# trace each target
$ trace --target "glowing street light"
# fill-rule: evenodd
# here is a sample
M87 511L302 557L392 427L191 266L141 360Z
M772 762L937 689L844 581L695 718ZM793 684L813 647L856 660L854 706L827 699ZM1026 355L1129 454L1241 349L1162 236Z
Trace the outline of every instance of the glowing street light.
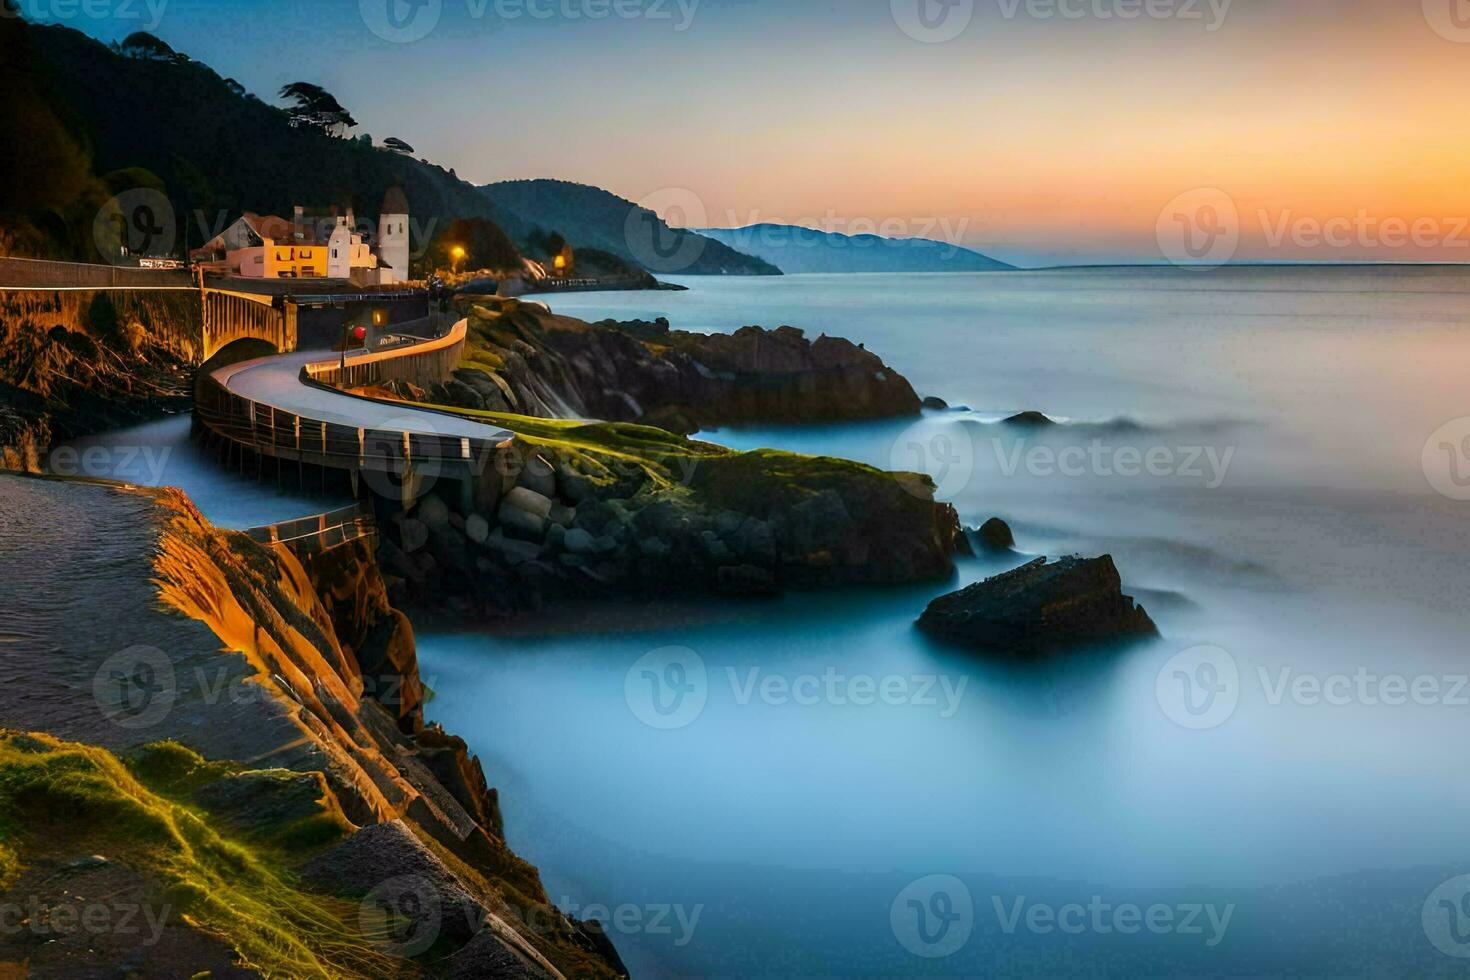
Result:
M466 252L464 248L460 246L454 246L451 251L451 255L453 262L452 271L457 273L459 263L465 258Z

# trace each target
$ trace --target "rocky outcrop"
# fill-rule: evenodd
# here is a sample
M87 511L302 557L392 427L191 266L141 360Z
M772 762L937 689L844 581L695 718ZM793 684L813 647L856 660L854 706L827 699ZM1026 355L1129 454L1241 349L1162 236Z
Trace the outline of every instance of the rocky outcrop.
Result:
M200 315L197 297L186 293L133 294L42 292L0 292L0 345L7 354L0 362L0 468L39 471L46 451L57 442L172 412L186 411L189 406L189 362L193 352L182 339Z
M1143 608L1122 592L1122 581L1110 555L1095 559L1065 558L1052 563L1043 558L933 601L917 622L921 630L982 650L1018 656L1032 656L1069 647L1157 635L1157 628Z
M466 362L451 381L427 391L427 400L456 407L549 417L645 422L682 434L729 424L867 419L919 414L920 402L907 380L860 345L824 335L812 341L789 325L770 330L749 325L731 334L699 334L672 330L666 320L590 324L528 304L484 298L464 305L471 322Z
M1015 548L1015 540L1012 530L1006 522L998 518L992 518L973 532L981 547L988 551L1006 551Z
M774 595L787 590L857 584L892 584L943 578L953 572L952 557L963 538L954 509L934 501L932 483L920 475L887 473L846 461L768 452L737 453L654 430L588 426L558 444L511 442L478 482L472 499L458 492L429 491L408 513L392 512L378 556L396 600L416 606L445 604L456 614L494 618L540 607L550 599L711 593L742 596Z

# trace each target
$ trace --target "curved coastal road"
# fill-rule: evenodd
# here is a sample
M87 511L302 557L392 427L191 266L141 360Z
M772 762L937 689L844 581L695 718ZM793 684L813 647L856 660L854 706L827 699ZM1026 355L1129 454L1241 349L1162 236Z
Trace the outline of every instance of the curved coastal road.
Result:
M498 427L445 414L351 396L304 384L300 376L304 364L332 360L340 355L330 351L311 351L261 358L218 369L211 375L233 394L309 419L350 427L480 439L511 438L513 433Z

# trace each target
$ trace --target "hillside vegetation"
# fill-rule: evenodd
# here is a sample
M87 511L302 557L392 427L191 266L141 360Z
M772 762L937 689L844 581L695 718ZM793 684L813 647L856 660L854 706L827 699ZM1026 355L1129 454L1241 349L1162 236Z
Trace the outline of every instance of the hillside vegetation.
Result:
M719 275L780 275L782 270L767 262L742 253L723 243L686 230L672 228L656 214L606 190L569 181L538 179L494 183L481 188L488 198L546 232L558 232L578 250L597 249L658 274Z
M184 245L195 248L243 210L290 216L293 205L322 208L352 204L360 217L375 218L386 190L399 184L409 201L416 247L456 219L479 218L494 222L515 240L525 235L525 225L452 171L366 143L290 126L287 112L246 93L206 65L183 58L164 60L126 57L75 30L4 20L5 80L18 88L7 96L16 114L6 121L28 120L25 173L56 173L42 194L33 193L36 183L9 186L27 191L9 204L9 210L30 212L29 225L48 231L48 255L97 261L91 242L92 219L106 195L97 196L77 215L66 208L84 189L88 171L102 176L130 170L133 178L108 182L111 194L142 185L164 188L180 219ZM63 218L76 233L62 235Z

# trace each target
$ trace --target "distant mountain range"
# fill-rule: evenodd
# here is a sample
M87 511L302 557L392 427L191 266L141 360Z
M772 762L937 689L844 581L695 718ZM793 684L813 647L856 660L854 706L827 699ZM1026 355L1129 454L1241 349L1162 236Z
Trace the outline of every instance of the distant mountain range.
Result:
M765 223L734 229L698 229L699 233L722 243L744 254L754 256L778 267L786 274L837 273L963 272L1009 270L1015 267L975 251L948 243L917 238L900 239L869 235L852 236L819 231L799 226Z
M0 183L0 244L16 253L94 260L93 219L111 195L146 186L165 193L176 215L179 240L168 251L181 253L202 243L241 211L289 215L296 203L312 208L356 206L358 216L371 219L388 188L399 187L409 201L414 248L434 255L432 242L477 226L494 227L510 258L495 268L519 262L513 251L544 262L558 234L583 257L577 266L592 275L624 273L624 262L660 275L779 275L785 272L967 271L1010 268L979 253L937 242L834 235L775 225L702 231L671 227L654 212L600 188L561 180L516 180L475 187L451 170L359 139L342 139L292 126L287 113L181 53L165 59L127 56L73 29L0 17L0 108L19 134L9 180Z
M606 252L660 275L781 275L781 270L772 264L736 250L716 238L703 236L688 230L670 228L657 214L601 188L560 180L538 179L500 182L479 188L498 209L511 212L523 224L560 234L576 249L595 249Z

